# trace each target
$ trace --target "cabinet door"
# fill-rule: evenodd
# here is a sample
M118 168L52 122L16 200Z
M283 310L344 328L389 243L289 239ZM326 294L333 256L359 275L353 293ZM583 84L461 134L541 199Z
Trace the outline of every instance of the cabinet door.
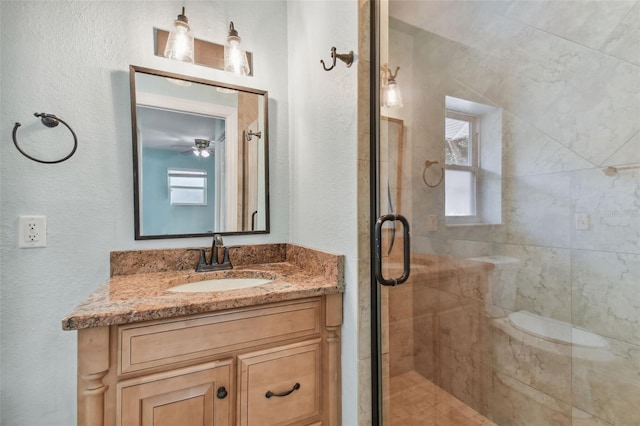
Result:
M320 392L321 383L320 368L321 358L320 339L265 350L242 355L238 357L239 367L239 399L238 422L240 426L267 426L288 425L293 423L318 421L321 409Z
M122 382L117 385L118 413L117 426L228 426L231 420L231 397L228 393L231 386L232 360L224 360L147 376Z

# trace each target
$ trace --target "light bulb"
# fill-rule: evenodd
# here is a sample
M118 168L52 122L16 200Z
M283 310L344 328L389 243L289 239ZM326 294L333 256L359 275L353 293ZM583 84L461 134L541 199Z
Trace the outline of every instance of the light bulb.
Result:
M203 158L207 158L211 155L210 154L206 149L201 151L201 155Z
M194 155L196 156L200 156L201 153L199 149L195 149L194 151Z
M383 106L388 107L402 107L403 103L402 96L400 91L399 86L394 79L389 79L387 86L383 89L382 98L382 102Z
M181 13L174 22L174 27L171 31L168 37L165 49L164 56L169 59L180 61L194 63L194 40L188 24L188 18L184 15L185 9L183 8Z
M245 51L241 45L241 40L236 30L235 30L233 22L231 22L226 44L224 50L224 67L225 71L241 75L248 75L250 72L247 56Z

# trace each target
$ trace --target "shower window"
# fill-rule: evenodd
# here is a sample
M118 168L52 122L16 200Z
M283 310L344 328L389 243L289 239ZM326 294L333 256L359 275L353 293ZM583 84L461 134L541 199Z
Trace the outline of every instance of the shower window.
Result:
M168 169L168 182L170 205L207 206L207 170L172 169Z
M446 104L444 142L445 170L444 188L445 196L445 216L447 225L454 226L497 224L502 223L502 111L498 108L464 99L446 96Z
M471 221L476 222L477 194L479 159L478 121L477 117L454 111L447 111L445 121L445 215L449 217L464 218Z

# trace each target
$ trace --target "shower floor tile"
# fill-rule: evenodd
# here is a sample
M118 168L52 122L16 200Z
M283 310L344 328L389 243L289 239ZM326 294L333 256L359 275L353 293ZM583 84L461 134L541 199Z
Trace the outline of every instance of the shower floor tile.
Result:
M392 426L496 426L495 424L450 394L438 387L415 371L411 371L392 377L390 381L390 390L389 401L390 411L385 417L386 423Z

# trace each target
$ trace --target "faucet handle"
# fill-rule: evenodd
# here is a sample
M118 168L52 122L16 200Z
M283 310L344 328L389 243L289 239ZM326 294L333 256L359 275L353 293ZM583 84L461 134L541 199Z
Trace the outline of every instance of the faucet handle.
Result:
M228 263L230 266L231 264L229 253L229 249L235 248L239 248L241 246L225 246L223 250L223 263Z
M206 250L201 248L188 248L187 251L198 251L200 255L200 262L204 262L206 259Z
M196 267L196 271L198 272L203 271L203 267L207 265L206 257L206 253L205 249L196 249L200 251L200 255L198 263Z

